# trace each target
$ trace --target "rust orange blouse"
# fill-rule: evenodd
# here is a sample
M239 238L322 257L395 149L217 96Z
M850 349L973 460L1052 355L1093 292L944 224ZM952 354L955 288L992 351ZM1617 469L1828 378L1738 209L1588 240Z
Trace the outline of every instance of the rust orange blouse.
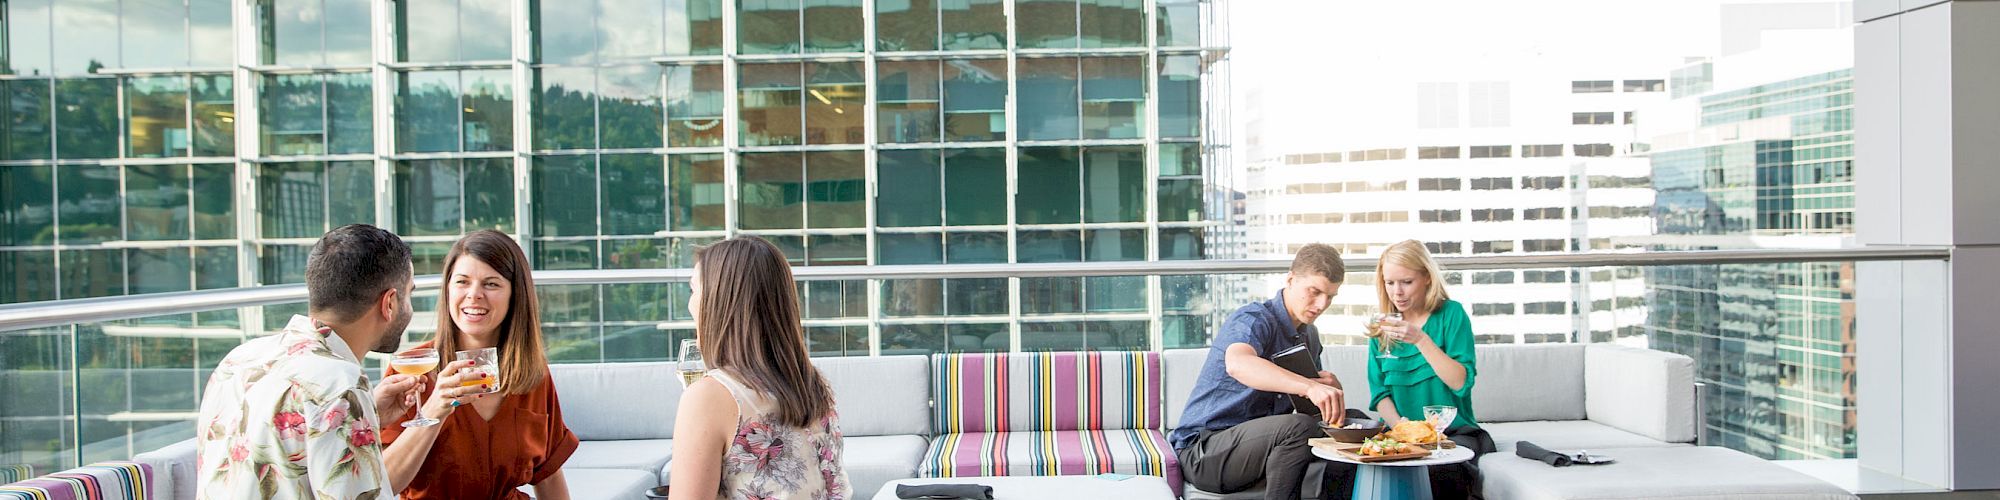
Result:
M440 434L410 485L399 494L401 499L526 499L530 497L515 488L541 482L558 471L579 445L579 441L565 425L552 379L546 375L533 391L524 395L508 395L490 421L482 418L470 405L460 407L443 420ZM413 408L392 423L385 423L380 431L385 448L396 440L404 429L399 422L415 418L417 409ZM436 371L427 375L423 400L428 400Z

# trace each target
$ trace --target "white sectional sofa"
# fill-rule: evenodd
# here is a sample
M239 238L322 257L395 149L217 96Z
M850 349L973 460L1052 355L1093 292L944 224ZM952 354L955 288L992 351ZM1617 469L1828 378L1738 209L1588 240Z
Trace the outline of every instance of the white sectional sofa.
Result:
M1846 499L1854 496L1836 487L1748 455L1722 448L1693 446L1697 429L1692 359L1677 354L1605 344L1481 345L1474 394L1478 416L1502 451L1481 459L1488 499L1735 497L1740 495L1764 499ZM584 442L564 468L575 499L643 499L646 488L669 483L674 418L681 389L669 362L556 365L552 369L568 425ZM931 361L923 356L885 356L869 358L820 358L813 361L832 383L845 437L844 462L858 498L873 496L888 481L916 476L934 434ZM1177 426L1208 349L1169 350L1160 355L1164 431ZM155 486L169 499L193 498L193 445L185 442L133 458L156 468ZM1350 407L1366 406L1365 346L1327 346L1321 361L1348 387ZM1559 452L1582 449L1619 458L1618 465L1556 468L1512 455L1515 442L1525 440ZM1188 488L1188 498L1214 498Z

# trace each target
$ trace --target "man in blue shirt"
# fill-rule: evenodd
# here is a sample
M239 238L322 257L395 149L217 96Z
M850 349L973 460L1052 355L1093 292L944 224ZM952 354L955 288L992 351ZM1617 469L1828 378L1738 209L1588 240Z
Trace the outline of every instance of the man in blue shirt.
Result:
M1322 346L1312 322L1327 308L1344 280L1344 265L1338 252L1325 244L1310 244L1297 251L1283 290L1270 300L1243 306L1230 315L1215 336L1180 423L1169 435L1187 480L1201 490L1218 493L1241 492L1263 482L1266 499L1298 499L1308 466L1314 461L1307 439L1326 436L1319 424L1340 425L1345 404L1340 382L1329 372L1320 369L1314 378L1303 377L1272 362L1271 357L1286 349L1304 344L1316 367ZM1288 395L1299 395L1317 406L1318 416L1296 412Z

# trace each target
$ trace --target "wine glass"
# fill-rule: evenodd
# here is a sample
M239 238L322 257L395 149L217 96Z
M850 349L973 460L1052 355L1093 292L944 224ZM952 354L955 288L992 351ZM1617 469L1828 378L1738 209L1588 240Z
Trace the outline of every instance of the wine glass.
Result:
M1398 311L1374 315L1365 323L1367 337L1376 339L1381 347L1380 352L1376 357L1383 359L1394 359L1398 357L1389 353L1396 345L1395 340L1383 335L1382 327L1391 322L1402 322L1402 316Z
M1457 413L1457 408L1453 406L1437 405L1423 406L1424 416L1428 422L1432 424L1435 434L1435 441L1438 446L1436 450L1442 450L1443 432L1446 427L1455 421Z
M706 367L696 339L684 339L681 343L679 353L679 360L676 366L684 388L690 386L701 379L706 373Z
M390 367L396 372L403 375L420 376L434 370L439 362L439 358L435 349L429 348L420 348L396 354L390 362ZM439 420L425 416L418 412L417 418L401 423L405 427L423 427L439 424Z
M461 381L461 387L475 386L484 384L488 389L483 393L491 394L498 391L497 374L498 355L496 347L488 347L479 349L456 351L456 359L473 361L465 370L476 370L484 375L480 378Z

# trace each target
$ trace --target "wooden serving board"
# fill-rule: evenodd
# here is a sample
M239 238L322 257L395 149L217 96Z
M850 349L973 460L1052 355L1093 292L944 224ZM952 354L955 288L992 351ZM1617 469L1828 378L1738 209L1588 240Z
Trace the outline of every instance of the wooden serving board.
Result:
M1316 438L1309 439L1309 445L1314 447L1327 449L1331 451L1352 450L1360 448L1363 444L1342 442L1330 437ZM1441 444L1443 449L1449 449L1456 448L1456 444L1449 440L1443 440L1441 443L1435 444L1413 445L1428 450L1438 449Z

